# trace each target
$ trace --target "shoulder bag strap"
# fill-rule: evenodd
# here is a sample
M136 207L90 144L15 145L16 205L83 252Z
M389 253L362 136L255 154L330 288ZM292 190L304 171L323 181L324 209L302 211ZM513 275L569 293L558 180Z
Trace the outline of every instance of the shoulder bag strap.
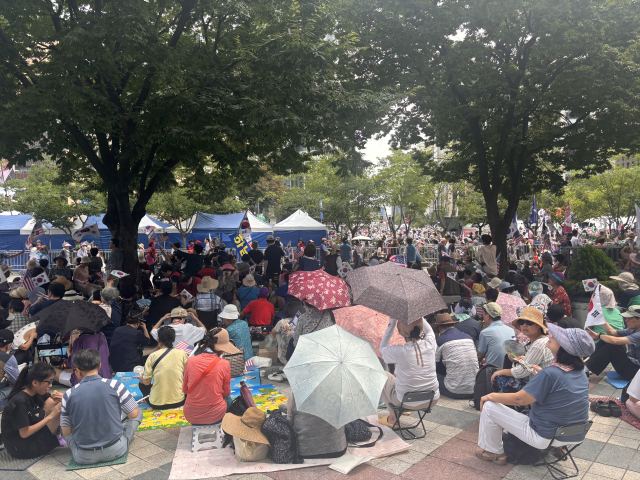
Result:
M153 365L152 370L155 370L156 366L173 348L167 348L167 350L155 361Z
M220 361L220 357L216 356L213 360L209 365L198 378L191 386L185 394L189 395L206 374L210 372L215 365Z
M350 447L357 448L368 448L374 446L383 436L383 431L381 427L375 426L369 423L364 420L360 420L368 427L373 427L378 428L379 432L379 436L378 437L375 441L365 444L351 444L347 445Z

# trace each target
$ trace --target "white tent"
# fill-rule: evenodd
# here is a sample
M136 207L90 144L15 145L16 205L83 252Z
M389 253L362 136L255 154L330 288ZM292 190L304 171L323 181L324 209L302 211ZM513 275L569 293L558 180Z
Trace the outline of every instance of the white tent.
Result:
M320 244L322 238L326 236L327 227L311 217L305 212L298 210L287 218L273 226L274 235L281 238L281 244L286 245L289 241L294 246L300 238L307 242L312 239L316 244Z
M148 215L145 215L138 225L138 234L143 234L145 226L156 226L156 233L178 233L178 230L174 227L164 223ZM100 231L108 231L107 227L102 223L103 215L96 217L90 217L87 221L85 226L88 226L97 223ZM35 219L32 217L25 226L20 229L20 235L29 235L31 232L35 223ZM46 224L43 226L47 235L66 235L65 231L55 228L49 228L50 225ZM82 228L82 224L80 220L76 220L73 230L76 230Z
M267 232L273 234L274 227L260 219L250 211L247 211L247 217L251 227L252 232Z

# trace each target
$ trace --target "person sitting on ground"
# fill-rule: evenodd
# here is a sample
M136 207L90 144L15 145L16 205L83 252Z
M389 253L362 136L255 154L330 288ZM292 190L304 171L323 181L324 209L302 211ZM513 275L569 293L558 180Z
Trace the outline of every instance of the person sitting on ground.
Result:
M173 283L169 281L160 283L160 294L151 298L151 304L144 311L143 318L146 314L146 322L148 329L152 328L156 323L168 313L170 313L173 309L181 307L181 298L172 295L173 287Z
M224 327L227 331L229 337L233 342L235 346L243 350L245 361L247 361L254 356L253 351L251 336L247 322L239 319L239 314L237 309L233 303L225 306L220 316L222 320Z
M250 264L250 257L248 254L244 254L241 258L242 261L236 265L236 267L237 271L241 273L249 271L251 265Z
M529 343L525 345L526 354L523 360L531 365L537 365L542 368L548 367L553 360L553 356L550 350L545 347L548 341L548 330L545 324L542 312L534 307L526 307L512 323L513 328L520 331L529 339ZM495 372L492 376L492 382L497 382L499 390L503 392L512 392L520 390L524 384L530 380L533 374L522 365L513 357L509 353L503 363L504 368Z
M200 314L203 318L203 323L208 330L216 327L219 325L220 319L219 315L223 308L223 301L215 292L218 286L218 281L213 279L210 277L203 277L202 281L197 287L198 294L192 302L192 308L199 312L208 312ZM207 314L211 316L211 317L207 322L205 316Z
M198 276L201 278L208 276L213 279L217 279L217 274L216 270L212 268L212 260L210 256L205 256L203 260L203 264L204 268L198 272Z
M48 393L54 378L54 369L51 365L44 363L38 363L25 366L20 373L8 397L7 405L2 413L1 430L5 448L11 457L19 459L36 458L46 454L62 444L58 437L59 431L62 394L58 393Z
M540 282L546 282L553 273L553 265L552 267L553 260L551 254L546 252L541 255L542 267L533 272L536 274L536 280ZM534 264L534 269L538 268Z
M108 379L112 378L111 371L109 367L109 347L104 334L100 332L93 334L87 333L83 334L80 330L73 330L70 337L67 352L68 358L66 364L66 368L60 369L56 368L56 373L55 380L59 383L66 386L75 386L80 380L76 373L74 365L74 359L77 354L86 349L92 349L96 350L100 353L101 363L99 374L102 378Z
M640 306L633 306L621 315L626 319L627 329L615 329L606 320L602 326L606 334L596 333L593 327L586 330L592 338L598 341L594 352L586 363L586 368L597 376L611 363L615 371L627 381L631 381L640 369Z
M182 390L184 370L188 358L185 351L173 348L176 341L176 331L170 326L162 326L156 332L159 349L149 355L145 364L145 370L139 384L140 389L143 396L149 396L148 402L154 410L172 409L184 405L185 397Z
M615 330L621 330L625 329L625 322L619 311L616 307L616 300L613 291L607 287L600 285L599 288L599 296L602 312L607 323ZM597 334L606 334L607 332L604 327L604 325L595 325L589 328ZM600 342L597 339L596 344Z
M232 354L239 353L238 349L231 344L226 330L218 328L207 333L200 344L203 353L188 359L185 366L182 390L187 397L184 406L184 414L187 421L193 425L205 425L217 423L221 421L231 403L230 390L230 362L220 356L225 353Z
M38 299L34 304L29 307L29 314L32 316L37 315L41 311L54 304L61 300L65 293L65 289L63 285L59 283L51 283L48 289L48 293L46 297L43 296Z
M553 304L548 307L547 311L547 315L549 322L557 325L562 328L582 328L580 321L572 317L567 317L564 307L560 305Z
M52 281L59 277L63 277L70 281L72 281L73 274L71 270L68 266L68 260L63 256L59 256L53 259L56 265L50 268L48 277Z
M60 420L63 436L69 447L74 461L80 465L91 465L104 462L110 462L126 454L135 432L142 421L142 413L132 395L122 383L115 379L104 379L98 373L101 368L101 355L95 349L86 349L76 355L75 364L80 383L74 388L67 390L63 396Z
M11 354L11 349L15 338L14 333L7 329L0 329L0 379L6 378L10 386L13 385L16 381L20 373L17 360L13 354ZM9 392L3 392L3 389L8 387L0 387L0 393L8 394ZM0 399L4 396L0 395Z
M625 401L625 405L631 414L635 416L636 418L640 418L640 376L637 372L633 379L630 383L627 388L628 399Z
M458 313L455 315L456 319L455 328L466 334L470 336L477 348L479 340L479 336L482 329L482 326L480 322L466 313Z
M308 243L304 248L304 253L302 257L298 260L298 267L297 271L314 271L320 269L320 262L316 258L317 251L315 245L312 243Z
M475 346L471 336L455 328L456 318L447 313L436 314L436 324L440 334L436 341L438 346L435 356L437 377L441 394L450 398L459 399L473 398L473 394L478 367Z
M640 293L640 287L635 282L635 280L632 274L628 272L623 272L616 276L610 276L610 278L617 281L619 287L623 292L619 300L619 304L625 308L629 308L629 306L640 304ZM633 303L630 301L634 300Z
M91 276L89 270L89 265L91 261L91 257L85 256L81 258L80 264L76 267L73 275L74 289L87 297L91 296L95 288L99 288L101 286L90 282Z
M159 320L150 333L156 341L160 341L158 337L160 328L166 319L171 319L171 324L169 327L175 331L175 344L182 341L194 347L204 336L207 330L194 313L190 314L198 326L184 323L188 313L184 308L177 307L173 309L170 314L167 314Z
M491 393L482 397L480 406L481 410L478 449L475 454L480 459L503 465L509 460L504 453L503 440L503 431L536 449L544 449L548 447L551 440L560 426L587 422L589 418L589 393L587 376L583 373L584 365L582 358L588 357L595 351L595 345L587 333L579 329L563 329L552 324L548 325L551 335L546 347L552 352L554 360L549 367L542 369L538 366L532 366L538 372L518 393ZM528 416L511 409L506 405L515 405L519 406L532 405ZM563 442L581 442L586 435L586 431L581 434L564 438Z
M182 274L179 278L179 280L176 291L179 295L182 294L183 290L186 290L192 297L191 299L187 300L183 298L181 300L182 305L186 307L191 304L198 293L197 287L199 286L202 280L197 277L193 277L186 274Z
M125 281L121 281L118 286L119 296L115 301L120 306L121 314L121 319L120 324L115 326L124 325L126 319L129 315L129 311L132 309L137 309L138 307L136 303L137 285L127 280L132 277L128 277Z
M391 318L389 325L381 341L379 350L385 363L390 364L395 364L395 376L387 371L388 378L381 394L383 400L388 405L400 406L406 392L417 391L434 391L432 406L436 404L440 395L435 363L436 341L434 333L430 325L423 318L413 322L408 325ZM389 416L379 419L380 424L392 427L397 419L395 412L390 409ZM405 345L390 346L390 341L395 328L405 340ZM403 407L416 410L429 407L429 403L422 404L406 403Z
M24 315L26 308L22 300L16 299L11 299L11 300L8 306L8 312L13 315L13 319L10 324L7 328L15 334L16 333L27 324L31 323L31 317Z
M237 298L240 303L240 309L244 310L249 303L259 298L258 294L259 290L256 286L256 282L254 276L250 274L245 276L242 282L242 286L238 290L237 294Z
M143 365L142 358L142 348L149 344L150 337L145 323L142 317L142 312L138 309L130 309L125 319L125 325L115 328L110 345L110 356L112 369L116 372L131 372L135 366Z
M503 364L504 358L506 354L503 344L505 340L509 340L514 334L514 329L503 324L501 320L502 314L502 307L493 301L484 306L483 324L488 326L480 332L478 347L478 358L481 362L484 358L485 363L499 367Z
M562 305L565 309L567 315L570 316L572 315L571 306L570 300L565 290L562 285L564 281L564 274L558 272L556 273L552 273L548 278L548 282L549 286L552 290L549 296L551 299L553 304L558 304Z
M274 305L267 300L270 294L269 288L264 287L259 290L258 294L259 298L257 300L250 302L240 315L239 319L244 319L245 315L250 315L249 320L249 324L253 326L263 326L272 325L275 313Z

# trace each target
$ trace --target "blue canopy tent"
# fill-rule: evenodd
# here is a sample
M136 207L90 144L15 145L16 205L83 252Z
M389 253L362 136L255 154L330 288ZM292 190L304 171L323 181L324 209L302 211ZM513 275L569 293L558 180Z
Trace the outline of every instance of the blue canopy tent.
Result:
M281 244L286 246L290 241L292 246L296 245L301 237L307 243L312 239L316 245L320 245L322 238L327 237L327 230L325 225L317 221L301 210L297 210L293 215L274 225L274 235L281 238Z
M29 235L22 235L21 230L31 219L31 215L0 215L0 250L22 250Z
M245 212L241 212L236 214L220 215L203 213L199 214L197 221L191 232L187 237L188 240L198 240L204 243L204 239L210 237L218 237L229 248L234 248L233 237L237 233L244 218ZM250 212L246 212L252 231L251 235L252 239L258 241L260 247L266 247L266 237L273 233L273 227L257 218Z

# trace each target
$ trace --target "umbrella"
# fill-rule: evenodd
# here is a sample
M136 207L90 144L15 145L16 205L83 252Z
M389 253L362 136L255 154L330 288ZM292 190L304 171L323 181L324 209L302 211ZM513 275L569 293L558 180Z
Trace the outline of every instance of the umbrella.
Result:
M518 316L517 311L518 307L526 307L527 305L522 298L504 293L499 293L496 303L502 307L502 316L501 320L504 324L513 328L511 324ZM514 329L515 333L521 333L519 332Z
M364 236L356 236L358 237L353 237L352 240L358 240L367 241L371 241L371 238Z
M285 367L284 371L291 385L297 409L322 418L334 427L339 428L353 420L376 413L381 392L388 378L373 350L368 342L335 325L326 329L301 336L293 355Z
M321 310L338 307L351 306L348 286L344 280L330 275L320 270L306 272L295 272L290 275L289 280L288 294L292 295Z
M32 317L32 321L38 321L37 332L54 334L60 332L62 336L68 336L75 328L85 333L94 333L104 326L108 324L111 320L103 308L90 302L79 300L65 301L67 300L61 300L42 310L36 315Z
M389 320L389 316L380 313L360 305L349 307L337 309L333 312L336 324L342 328L366 340L370 341L378 357L382 357L379 351L379 346L388 326ZM404 345L405 341L395 329L389 345Z
M347 275L347 280L352 289L353 303L365 306L408 324L424 316L447 308L439 293L428 274L421 270L409 269L390 262L376 266L357 269Z

